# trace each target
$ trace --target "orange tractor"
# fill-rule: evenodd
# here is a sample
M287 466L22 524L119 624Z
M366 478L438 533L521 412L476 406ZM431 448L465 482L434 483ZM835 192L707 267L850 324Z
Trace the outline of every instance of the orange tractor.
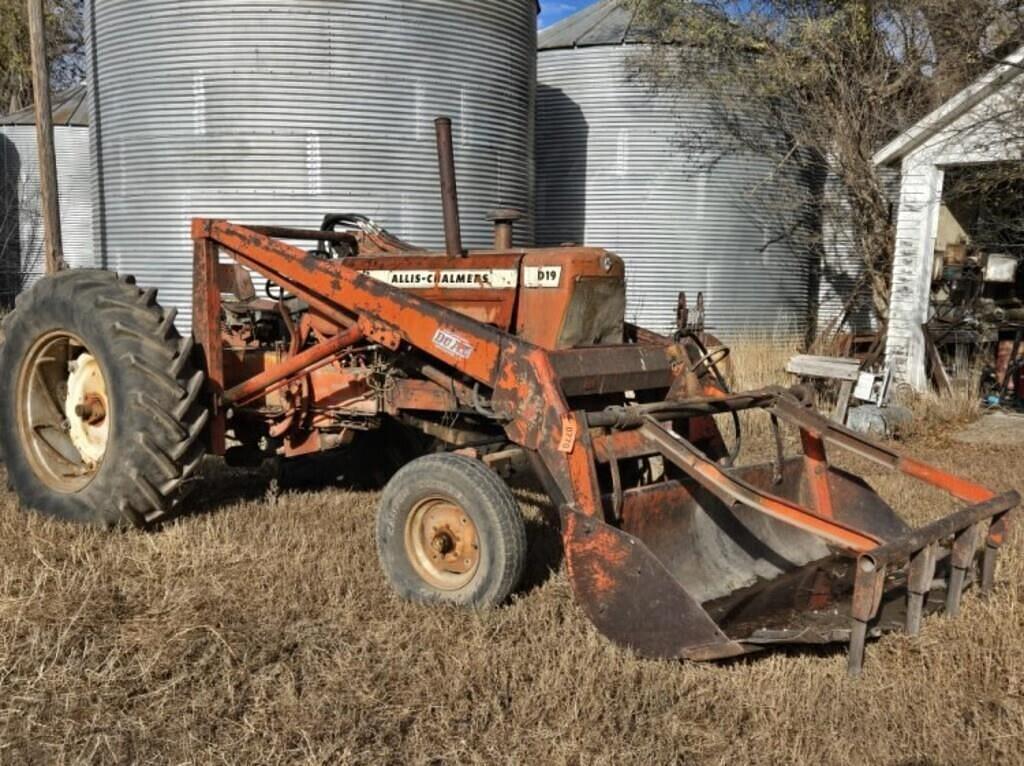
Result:
M175 314L132 280L99 270L71 270L35 283L2 325L0 441L9 481L25 506L63 519L102 524L154 524L179 507L208 453L239 463L331 453L349 461L351 475L388 479L380 502L376 534L383 571L400 595L416 600L480 606L501 604L515 589L526 557L524 525L514 495L493 467L515 458L530 466L557 510L568 577L585 612L604 635L646 657L708 659L737 656L782 643L849 643L850 671L860 671L866 636L901 627L916 634L924 613L943 606L954 614L968 584L992 588L996 556L1019 495L997 493L875 444L817 415L801 388L730 392L718 367L727 350L708 351L697 333L663 337L625 322L626 292L623 260L608 251L581 246L525 250L512 247L512 212L497 214L494 249L466 254L461 246L449 121L437 121L447 250L436 254L406 244L359 216L330 216L321 230L310 231L195 219L193 332L183 339L175 329ZM842 449L945 490L963 503L962 509L921 528L911 528L863 481L829 464L831 449ZM755 408L769 412L778 453L765 465L742 465L718 429L715 416ZM801 454L785 457L781 428L800 434ZM253 273L266 280L265 297L254 286ZM318 244L308 249L285 243L304 240Z

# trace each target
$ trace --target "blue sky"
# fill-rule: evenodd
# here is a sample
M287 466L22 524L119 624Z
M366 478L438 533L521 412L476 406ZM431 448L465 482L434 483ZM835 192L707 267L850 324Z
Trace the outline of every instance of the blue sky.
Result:
M548 26L597 1L595 0L540 0L542 9L539 18L539 27L543 29Z

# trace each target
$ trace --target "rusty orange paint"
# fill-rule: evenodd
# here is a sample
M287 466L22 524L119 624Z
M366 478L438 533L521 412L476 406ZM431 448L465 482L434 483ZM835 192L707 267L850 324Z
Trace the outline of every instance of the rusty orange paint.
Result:
M246 265L281 285L332 318L347 314L350 322L365 313L397 330L405 341L418 348L432 349L432 353L460 371L481 382L493 385L501 349L502 334L498 330L476 322L461 314L390 286L350 268L337 261L328 261L311 256L303 250L224 221L216 221L209 224L212 234L220 244L230 249Z
M193 334L203 355L207 386L212 394L212 409L208 435L210 449L215 454L223 454L226 448L226 423L225 414L219 405L219 398L224 386L223 342L220 331L221 296L219 278L219 247L213 240L204 237L194 240L194 257Z
M831 519L835 517L833 501L828 474L829 469L825 445L821 435L813 432L808 429L800 428L802 446L804 453L804 464L811 495L811 505L818 514L824 518Z
M576 505L583 514L599 518L603 513L600 490L595 467L594 452L589 432L586 427L583 413L575 412L571 417L577 423L578 434L573 451L565 455L568 465L568 472Z
M438 273L449 267L449 259L428 253L394 252L399 243L384 242L381 257L326 260L273 238L274 231L200 219L193 223L196 258L195 333L205 356L212 390L219 396L224 390L224 339L220 324L220 290L248 291L237 269L218 264L219 250L300 298L310 307L297 329L282 308L292 345L277 365L261 359L262 371L235 384L224 398L235 403L255 402L280 387L288 387L275 403L271 433L285 438L285 454L303 454L333 447L346 437L344 429L320 432L315 424L329 425L331 412L355 411L376 414L379 406L396 415L408 409L451 413L468 404L477 407L477 393L482 390L510 441L535 454L566 519L565 541L598 564L590 566L596 590L614 588L627 553L612 536L580 534L579 524L601 525L604 513L597 471L598 462L656 452L673 454L690 476L719 494L811 533L851 553L870 551L883 541L835 520L835 502L829 484L826 442L860 449L861 454L942 488L971 503L994 497L988 489L874 445L866 447L854 435L829 429L792 399L787 408L776 402L777 411L801 427L811 501L808 507L748 486L707 458L722 439L711 417L690 417L679 434L688 439L689 460L638 428L609 434L591 433L580 401L610 392L649 391L665 399L670 392L689 400L701 393L729 410L729 395L706 376L686 381L693 350L657 337L652 343L557 350L561 326L577 280L595 278L622 279L622 261L597 249L577 248L480 254L450 264L453 269L500 268L516 271L517 290L490 285L476 289L400 289L366 274L412 268ZM400 353L429 380L398 380L389 395L377 395L359 375L336 364L349 346L366 340ZM556 285L525 286L525 269L554 264L562 271ZM224 413L217 411L210 440L223 449ZM244 356L232 370L232 377L250 369Z
M574 559L586 557L592 564L591 574L588 580L595 592L608 593L617 589L622 581L622 566L628 557L628 552L613 538L598 534L588 534L588 529L578 530L579 525L594 525L602 523L574 513L567 513L564 517L563 539L572 541L573 555L568 558L567 562L570 568L570 576L573 576L572 563Z
M377 399L364 376L337 369L337 365L333 365L316 370L308 376L310 408L314 413L324 412L328 415L339 410L349 413L358 412L368 415L374 415L378 413ZM330 417L326 418L325 424L330 425Z
M285 386L291 381L309 374L319 366L329 364L336 355L362 338L362 331L357 327L302 352L225 392L223 398L225 402L239 405L243 405L256 398L260 398L278 387Z
M1006 536L1010 513L1008 512L999 516L991 525L988 532L987 540L987 544L993 547L999 547L1004 544Z
M617 431L593 437L594 450L596 459L602 463L609 463L613 454L615 459L622 460L656 453L639 428L625 431Z
M521 261L523 286L519 293L514 330L516 336L542 348L554 350L558 348L563 328L575 290L581 281L609 279L624 281L624 265L620 258L594 248L572 247L562 248L532 249L526 252ZM553 275L551 280L528 281L527 276L540 272Z
M881 541L875 538L821 518L813 510L764 493L759 499L758 507L769 515L806 531L810 532L847 550L859 553L868 551L877 546ZM708 464L702 464L696 469L717 484L728 483L727 477L713 466Z
M522 257L522 253L475 253L471 259L442 256L432 256L426 264L423 254L394 254L375 257L346 258L340 261L347 267L369 276L386 274L392 281L385 282L417 296L460 313L482 323L492 325L506 332L511 331L513 318L516 309ZM511 287L488 287L483 285L470 289L441 287L439 277L442 273L455 270L470 272L504 271L514 273L515 279ZM416 283L417 278L427 283L421 287ZM433 278L426 279L428 272Z
M389 412L396 414L403 410L414 410L444 412L453 412L459 408L458 402L454 395L433 382L410 379L399 379L394 381L393 387L387 394L385 398L385 405Z
M906 456L900 456L897 465L900 470L907 475L921 480L945 491L958 499L972 504L986 501L995 497L995 493L980 485L917 460Z
M858 553L872 549L882 542L878 538L818 515L816 511L772 494L755 489L729 474L712 461L694 454L691 450L681 448L675 438L655 423L650 423L643 427L649 439L665 457L706 487L731 503L741 503L793 526L816 535L847 551Z

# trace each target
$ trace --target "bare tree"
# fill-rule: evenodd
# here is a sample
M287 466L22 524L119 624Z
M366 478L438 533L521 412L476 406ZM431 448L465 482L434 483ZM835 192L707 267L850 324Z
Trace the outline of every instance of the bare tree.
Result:
M16 111L32 104L32 93L26 0L0 0L0 113ZM47 39L51 68L51 84L57 90L78 83L84 75L84 45L83 16L84 0L46 0Z
M1024 42L1024 4L1007 0L920 0L915 4L929 32L933 66L931 78L937 99L944 100L997 64L1016 47Z
M829 180L832 196L805 185L809 199L786 203L817 208L822 219L842 215L848 249L858 255L877 317L885 323L890 295L894 230L885 177L871 160L876 150L995 62L1010 44L1021 39L1021 5L1000 0L825 0L630 0L641 22L670 44L645 48L635 59L636 71L656 88L667 91L700 91L706 94L731 145L719 151L752 151L775 158L776 172L794 168ZM681 135L680 141L699 144L703 137ZM1020 115L1006 114L1007 124L1021 124ZM766 210L780 200L764 200Z

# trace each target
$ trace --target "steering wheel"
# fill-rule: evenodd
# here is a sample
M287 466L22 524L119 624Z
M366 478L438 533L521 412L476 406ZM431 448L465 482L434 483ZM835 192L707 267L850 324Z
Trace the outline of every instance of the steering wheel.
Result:
M721 346L706 353L688 369L690 373L694 373L703 367L705 371L710 372L716 368L718 364L726 359L731 354L731 349L727 346Z

